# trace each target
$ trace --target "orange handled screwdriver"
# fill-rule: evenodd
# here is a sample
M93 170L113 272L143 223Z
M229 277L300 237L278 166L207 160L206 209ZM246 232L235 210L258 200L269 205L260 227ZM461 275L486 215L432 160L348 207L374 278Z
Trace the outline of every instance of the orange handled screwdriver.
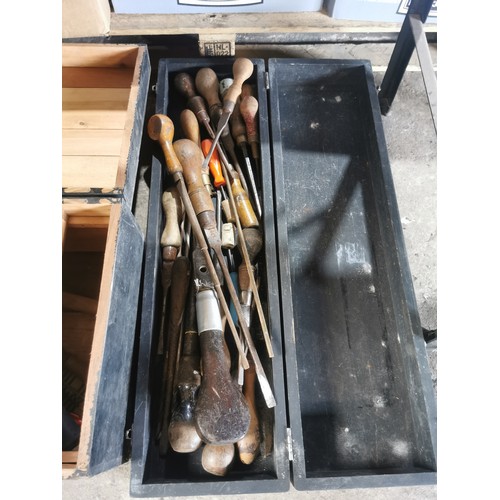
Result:
M226 185L226 181L222 173L222 169L219 157L217 150L214 150L209 162L210 171L214 179L214 187L218 188ZM201 148L204 156L207 156L211 148L213 142L209 139L204 139L201 143Z

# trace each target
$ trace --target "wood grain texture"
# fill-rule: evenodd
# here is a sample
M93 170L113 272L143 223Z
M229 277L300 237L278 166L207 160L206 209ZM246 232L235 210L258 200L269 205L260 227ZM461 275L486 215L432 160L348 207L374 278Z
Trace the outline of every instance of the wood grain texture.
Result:
M63 188L81 186L83 180L87 188L94 187L100 187L104 189L112 189L116 184L117 166L119 162L119 155L107 156L96 156L81 155L77 156L62 156L62 184Z
M64 43L62 46L62 67L102 67L106 68L135 67L139 48L135 45L106 44L68 43Z
M294 33L377 32L400 32L401 23L336 20L321 12L281 13L249 13L217 14L121 14L111 13L110 35L188 34L218 34L286 32ZM426 31L436 31L438 27L426 26Z
M91 129L85 130L63 129L62 134L62 151L63 155L68 155L79 156L83 155L94 156L119 156L123 138L123 131L119 130L95 130Z
M110 88L129 88L132 82L133 72L131 68L104 68L82 67L62 67L62 87L83 88L87 87Z

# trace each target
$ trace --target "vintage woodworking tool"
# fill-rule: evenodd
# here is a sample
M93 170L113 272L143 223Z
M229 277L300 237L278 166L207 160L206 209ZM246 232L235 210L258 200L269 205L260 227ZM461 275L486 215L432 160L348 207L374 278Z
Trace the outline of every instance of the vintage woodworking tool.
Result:
M195 299L196 295L194 280L191 278L183 321L182 351L179 359L174 392L174 403L168 431L169 442L173 450L180 453L189 453L199 448L202 443L201 438L196 429L194 422L194 410L196 402L197 393L201 383L199 342L196 321Z
M241 114L240 108L241 96L239 96L232 114L231 115L229 121L231 133L236 144L239 148L245 161L246 169L252 190L252 196L257 212L259 219L262 217L262 211L256 183L250 159L247 148L248 140L246 133L246 126ZM232 81L231 79L225 79L220 82L221 95L224 96Z
M251 147L252 155L257 165L259 164L260 159L258 126L256 117L258 109L258 102L256 98L250 95L248 95L241 100L240 109L241 114L245 122L248 141Z
M184 213L182 202L175 187L169 186L162 195L162 205L165 218L165 226L160 239L160 245L162 249L162 270L161 274L162 280L163 298L162 300L163 308L161 321L160 334L158 341L158 354L163 354L165 340L164 335L165 330L164 325L171 283L172 267L182 245L182 237L180 227Z
M174 126L172 121L168 116L160 114L156 114L151 116L148 122L148 134L151 139L159 142L164 155L168 172L174 180L183 202L192 231L201 250L204 254L207 262L207 266L221 305L227 317L238 351L243 354L244 351L238 338L238 333L235 326L230 317L229 310L216 270L212 262L203 231L192 204L186 186L183 174L183 167L180 162L174 149L172 142L174 134ZM210 198L204 186L202 190L198 189L200 193L201 201L206 205L206 197L203 197L203 191ZM186 139L187 141L195 146L195 151L198 150L200 156L202 154L195 144ZM208 203L207 209L213 209L210 199Z
M194 113L191 109L187 108L182 110L179 117L181 126L185 137L193 141L199 146L201 146L201 139L199 125L198 121Z
M230 297L234 302L240 323L240 327L243 331L248 348L256 366L256 371L263 395L269 407L275 406L276 403L270 386L260 361L248 328L242 319L243 315L238 296L231 280L227 264L223 255L221 241L217 226L212 202L206 190L202 189L202 183L199 171L199 160L202 154L195 144L187 139L182 139L175 142L173 147L182 167L189 196L200 225L203 229L208 242L215 254L222 270ZM224 311L229 322L233 323L229 314ZM240 344L237 334L234 339L236 343ZM243 352L239 349L240 354L244 356Z
M208 104L210 117L213 126L218 127L218 122L223 112L223 105L219 98L219 83L218 78L213 69L207 67L199 70L196 76L195 83L198 92L204 97ZM235 168L239 175L246 192L248 190L235 150L235 146L228 127L223 127L220 137L225 148L229 153ZM206 156L212 156L210 149ZM231 79L232 84L235 80Z
M241 392L231 377L229 364L225 351L225 344L220 309L207 268L206 260L200 250L193 250L193 274L195 278L196 292L196 316L199 335L203 374L194 413L194 421L198 432L204 441L211 444L225 444L234 443L240 439L247 433L250 421L250 416L247 404Z
M234 458L235 452L234 448L235 448L234 444L226 444L222 445L206 444L202 451L202 468L211 474L218 476L225 476Z
M217 128L211 149L204 162L208 165L211 155L217 144L222 132L226 126L228 122L236 103L236 101L241 92L242 84L253 74L253 64L248 58L237 58L233 64L233 82L223 99L222 114L219 119L217 124ZM217 92L218 90L218 82L217 84Z
M259 450L260 442L260 438L259 421L256 408L255 393L255 372L253 362L250 360L250 368L244 372L244 381L243 392L249 408L250 414L250 422L248 431L244 437L237 442L237 446L241 462L245 464L251 464L254 460Z
M181 126L183 130L184 134L186 138L191 140L199 146L197 147L201 147L201 139L198 121L193 111L186 109L181 112L180 116ZM213 191L209 173L209 169L207 165L206 170L202 170L202 176L203 182L209 193L212 194Z
M172 288L174 292L170 298L170 304L167 323L167 349L162 382L163 392L163 404L161 410L161 424L159 440L160 455L164 456L168 451L169 442L168 439L168 430L170 419L175 376L179 347L183 315L185 307L191 272L191 265L189 259L185 256L179 256L175 261L172 270Z

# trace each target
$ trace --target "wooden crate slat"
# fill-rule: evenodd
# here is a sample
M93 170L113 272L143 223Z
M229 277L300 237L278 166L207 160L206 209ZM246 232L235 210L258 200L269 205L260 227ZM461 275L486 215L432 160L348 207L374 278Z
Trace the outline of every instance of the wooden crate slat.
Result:
M130 68L98 68L64 67L62 70L62 87L85 88L85 87L104 88L130 88L133 76L133 70Z
M68 129L62 129L62 154L73 156L119 156L120 154L123 136L123 130L86 129L82 130Z
M63 188L81 186L89 188L102 188L104 192L111 190L115 187L117 171L119 159L119 155L107 156L92 156L81 155L77 156L62 156L62 184Z

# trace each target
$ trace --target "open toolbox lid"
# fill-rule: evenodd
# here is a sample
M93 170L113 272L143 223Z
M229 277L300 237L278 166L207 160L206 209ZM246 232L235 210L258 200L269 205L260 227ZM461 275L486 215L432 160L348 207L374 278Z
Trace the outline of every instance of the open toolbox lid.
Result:
M341 60L269 59L270 107L277 229L288 406L293 447L293 484L298 489L324 489L436 483L436 412L435 397L409 268L372 71L369 61Z
M62 196L87 196L92 195L123 196L131 206L135 188L150 74L150 62L146 45L114 44L62 43Z

